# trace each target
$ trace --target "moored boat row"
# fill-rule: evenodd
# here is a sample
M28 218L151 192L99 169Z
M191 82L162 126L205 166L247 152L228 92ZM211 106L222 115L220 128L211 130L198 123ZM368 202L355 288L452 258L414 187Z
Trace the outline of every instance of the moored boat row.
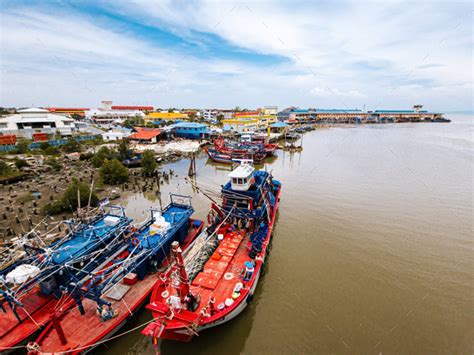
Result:
M162 210L152 210L148 221L139 227L118 208L111 212L102 212L82 223L71 223L69 233L57 243L31 254L28 259L19 260L16 266L30 265L37 267L36 274L30 274L15 287L9 282L4 282L1 287L2 309L4 313L0 313L0 351L19 349L28 341L26 348L30 354L49 353L84 353L116 336L120 330L152 296L148 308L155 316L143 332L155 339L190 340L197 332L232 319L240 313L251 299L266 259L279 200L281 184L265 171L255 171L251 160L241 159L241 165L229 174L230 180L213 200L205 229L204 222L191 218L194 211L189 196L171 195L171 203ZM1 274L7 276L14 269L10 268Z

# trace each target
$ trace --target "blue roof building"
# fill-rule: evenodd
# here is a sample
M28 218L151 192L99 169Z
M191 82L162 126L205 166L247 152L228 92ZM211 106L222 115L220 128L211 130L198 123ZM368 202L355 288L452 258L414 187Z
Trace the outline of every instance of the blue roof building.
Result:
M207 125L202 124L194 122L181 122L175 124L171 126L173 132L175 136L183 138L192 139L201 139L205 137L209 133Z

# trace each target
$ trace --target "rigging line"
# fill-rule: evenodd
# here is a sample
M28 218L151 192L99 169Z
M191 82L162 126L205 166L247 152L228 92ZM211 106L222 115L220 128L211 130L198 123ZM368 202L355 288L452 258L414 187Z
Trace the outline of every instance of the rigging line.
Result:
M222 225L227 219L230 215L233 210L233 207L229 213L215 229L207 238L205 242L195 253L189 260L185 260L184 262L186 268L186 264L190 265L190 263L194 261L198 254L204 246L206 246L208 242L217 232ZM169 268L165 271L167 272L170 268Z
M103 249L96 252L97 254L78 272L84 272L84 268L85 268L95 261L97 257L107 250L108 251L110 245ZM118 238L122 236L126 229L126 227L122 227L119 231L116 236L111 242L111 244L116 242ZM59 302L56 304L55 309L56 309L63 306L62 305L66 302L64 301L63 303L59 303ZM79 285L80 284L78 281L73 289L70 293L73 293ZM75 269L72 265L69 265L69 263L67 263L68 267ZM90 254L86 255L90 257ZM87 256L82 256L85 257Z
M74 349L69 349L61 352L64 353L69 353L84 350L88 348L91 348L109 341L120 337L137 330L138 329L143 327L155 321L155 319L153 319L146 322L135 327L124 332L108 338L102 341L97 342L86 346L82 346Z
M132 314L132 312L129 307L127 303L122 296L121 300L124 304L128 311L131 316Z
M23 310L27 315L30 319L35 325L38 329L41 329L40 325L37 323L26 309L26 307L21 308L23 309Z

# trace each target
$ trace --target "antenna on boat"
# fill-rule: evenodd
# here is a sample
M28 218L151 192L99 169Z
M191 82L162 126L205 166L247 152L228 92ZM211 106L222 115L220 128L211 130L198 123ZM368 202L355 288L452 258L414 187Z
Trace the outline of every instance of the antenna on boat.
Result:
M89 210L91 202L92 195L94 184L94 178L91 183L90 191L88 201L87 210L87 214L89 214Z
M77 213L80 218L81 213L81 209L80 194L80 187L78 183L77 186L77 194L78 202Z

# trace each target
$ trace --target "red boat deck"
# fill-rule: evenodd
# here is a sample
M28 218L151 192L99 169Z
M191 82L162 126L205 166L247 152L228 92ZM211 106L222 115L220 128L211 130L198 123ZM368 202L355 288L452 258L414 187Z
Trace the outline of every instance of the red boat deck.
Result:
M139 307L147 300L156 282L159 278L159 273L146 276L143 280L138 280L135 284L126 286L130 287L121 300L115 300L106 296L105 299L111 303L113 311L118 311L118 315L110 320L104 321L96 314L97 303L89 299L85 299L82 301L85 311L85 315L81 315L77 307L73 307L60 318L60 325L63 330L67 340L67 344L62 345L56 329L50 324L40 335L36 341L40 348L42 353L55 353L68 351L72 354L77 354L93 346L98 342L105 339L110 336L122 326L130 315L136 312ZM202 229L203 223L197 228L191 227L185 240L182 243L184 250ZM193 226L193 220L190 220L190 226ZM118 285L124 285L123 281Z
M201 294L201 300L200 309L208 303L210 296L214 294L215 302L216 306L225 302L226 298L231 298L236 283L240 281L245 269L244 262L251 260L248 256L248 237L245 238L245 231L235 231L227 234L216 250L213 255L206 263L203 271L198 274L191 284L191 290L196 294ZM228 276L225 279L224 275Z
M192 323L203 326L217 321L236 309L238 305L245 301L254 282L261 263L257 262L253 276L250 281L243 281L245 270L245 262L253 260L248 256L250 248L250 242L249 235L243 230L237 230L226 234L220 244L211 257L206 263L203 271L198 274L191 284L190 288L194 295L200 297L200 305L194 312L184 309L174 311L174 317L170 320L165 320L166 326L165 330L160 337L173 339L190 340L182 336L175 337L172 333L176 330L188 330ZM158 283L152 296L152 302L147 308L154 313L154 317L158 320L167 314L166 300L162 298L162 292L166 290L172 295L172 289L163 284ZM243 287L238 295L233 295L236 283L242 283ZM148 335L148 330L157 330L156 322L143 331ZM210 298L214 296L214 310L210 316ZM225 305L228 299L233 299L232 305ZM200 316L201 310L208 316Z
M16 346L26 340L36 332L40 330L49 322L51 312L58 301L52 296L45 296L41 295L37 287L29 293L22 297L23 307L16 307L17 313L22 320L20 324L9 306L4 303L7 313L0 312L0 352L10 347Z

